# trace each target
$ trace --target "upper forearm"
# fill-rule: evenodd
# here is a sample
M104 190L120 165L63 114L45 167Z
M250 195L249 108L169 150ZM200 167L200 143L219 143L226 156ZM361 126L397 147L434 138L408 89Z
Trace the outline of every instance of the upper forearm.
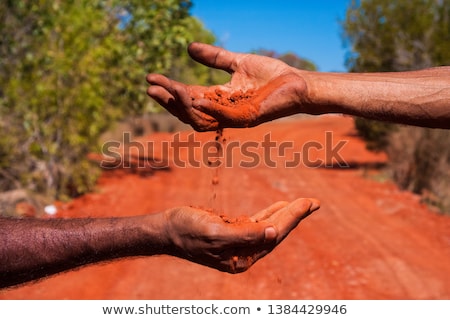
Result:
M450 128L450 67L442 67L418 71L391 73L322 73L316 72L307 74L308 97L313 108L317 108L318 113L342 113L380 120L430 127Z
M159 254L163 249L157 235L156 226L149 226L155 229L151 234L142 228L138 217L131 218L87 219L62 219L48 220L26 219L0 219L0 241L1 245L0 252L0 287L16 284L44 277L56 273L92 263L128 256Z

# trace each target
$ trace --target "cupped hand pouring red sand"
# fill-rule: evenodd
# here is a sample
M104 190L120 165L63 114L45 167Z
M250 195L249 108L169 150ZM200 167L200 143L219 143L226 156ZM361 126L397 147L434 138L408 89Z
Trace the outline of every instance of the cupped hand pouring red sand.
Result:
M303 93L306 89L305 81L295 70L283 62L266 57L248 54L233 53L217 47L199 43L192 43L188 49L189 54L195 60L205 65L229 72L232 76L231 81L223 85L207 87L186 85L159 74L149 74L147 80L151 85L148 90L148 94L183 122L191 124L196 131L210 131L228 127L251 127L283 116L287 116L298 112L298 105L307 105Z
M433 128L450 128L449 96L450 66L446 66L406 72L339 73L308 71L294 68L277 59L251 54L234 53L218 47L199 43L192 43L188 49L190 56L195 60L207 66L223 70L231 74L231 81L223 85L206 87L186 85L158 74L149 74L147 80L151 86L146 93L183 122L190 124L196 131L207 131L230 127L250 127L279 118L299 113L303 113L315 115L331 113L347 114L372 119Z

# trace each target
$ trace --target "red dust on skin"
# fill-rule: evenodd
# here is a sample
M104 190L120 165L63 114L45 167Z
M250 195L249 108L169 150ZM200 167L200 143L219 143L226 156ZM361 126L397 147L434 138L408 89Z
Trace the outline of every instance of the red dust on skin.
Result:
M281 76L269 83L258 88L253 88L245 90L238 90L231 92L218 88L208 92L203 93L202 100L209 100L208 106L197 105L199 109L209 110L214 117L216 127L223 127L238 128L253 127L264 122L291 115L297 108L292 104L298 97L295 91L289 85L291 78ZM266 100L270 105L275 103L276 108L268 112L264 106ZM212 121L210 116L205 116L208 120ZM193 102L197 99L193 97Z
M255 91L253 90L244 91L240 90L236 91L231 94L225 91L217 89L213 92L206 92L203 97L211 101L219 104L223 106L233 107L237 107L241 108L247 104L255 95Z
M230 217L222 213L217 212L212 208L201 206L190 205L189 207L196 209L199 209L207 212L213 215L217 215L226 223L238 225L244 223L253 222L255 222L250 219L250 217L244 215L236 217Z
M234 224L239 224L249 222L251 222L251 219L247 216L232 217L228 217L224 215L220 215L224 222Z
M222 123L218 126L225 127L232 127L236 124L240 124L245 127L253 123L254 119L259 107L259 102L256 101L257 93L255 90L249 90L245 91L239 90L230 94L230 93L220 89L215 89L214 92L207 92L204 94L204 98L209 100L214 103L226 107L230 107L227 111L227 116L219 120ZM233 119L231 123L226 119Z

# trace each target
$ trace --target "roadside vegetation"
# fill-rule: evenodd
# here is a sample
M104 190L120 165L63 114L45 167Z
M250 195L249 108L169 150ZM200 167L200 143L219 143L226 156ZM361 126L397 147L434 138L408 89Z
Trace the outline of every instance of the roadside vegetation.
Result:
M352 2L347 11L346 18L342 22L343 34L349 49L347 65L350 72L381 72L414 70L450 64L450 2L439 0L365 0ZM370 150L387 152L388 160L387 171L389 175L401 188L421 195L424 201L443 212L450 212L450 131L446 130L412 127L356 118L355 123L358 132L365 140Z
M216 74L197 64L187 63L186 47L189 42L195 40L211 43L215 41L214 36L189 14L190 1L178 0L147 1L143 0L115 1L96 0L62 1L13 0L0 2L0 31L2 35L0 42L0 129L3 134L0 138L0 192L15 190L26 190L31 196L38 195L47 201L64 200L92 190L100 171L86 157L87 153L98 149L98 138L106 131L112 128L117 121L130 117L160 110L145 94L147 85L145 79L147 72L171 74L176 73L184 80L206 84L216 80Z

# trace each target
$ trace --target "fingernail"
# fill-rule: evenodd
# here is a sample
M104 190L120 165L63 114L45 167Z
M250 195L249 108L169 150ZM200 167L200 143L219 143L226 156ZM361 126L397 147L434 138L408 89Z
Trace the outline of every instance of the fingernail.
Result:
M277 236L277 233L274 227L267 227L265 230L265 242L270 242L274 240Z
M312 202L312 204L310 208L311 213L312 212L320 208L320 202L314 199L310 201Z

